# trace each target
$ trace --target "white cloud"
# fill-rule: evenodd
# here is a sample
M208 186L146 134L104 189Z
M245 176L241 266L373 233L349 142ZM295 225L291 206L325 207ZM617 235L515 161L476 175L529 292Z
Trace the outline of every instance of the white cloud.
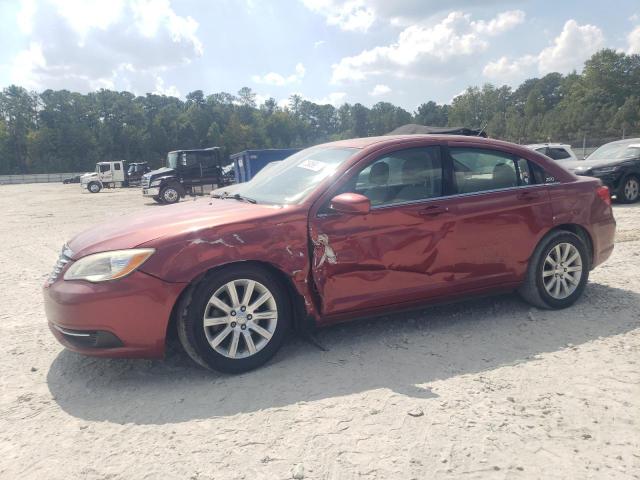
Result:
M174 85L165 86L163 78L158 77L156 80L156 84L154 94L170 96L175 97L181 97L180 93L176 86Z
M516 10L502 13L489 21L479 20L472 20L471 15L461 12L452 12L439 22L431 25L413 25L403 30L395 43L366 50L355 56L342 58L337 64L332 65L332 83L362 80L370 76L391 73L397 76L405 76L418 70L425 76L433 75L437 70L436 66L448 63L454 63L461 58L468 57L488 48L490 37L500 34L523 22L525 16L522 11Z
M375 14L373 10L369 8L364 0L350 0L346 1L334 0L302 0L303 4L312 11L325 17L327 24L337 26L341 29L347 31L357 31L366 32L373 23L375 19Z
M298 63L295 67L295 72L288 76L284 76L275 72L270 72L262 76L258 75L254 75L252 79L255 83L275 86L279 86L279 87L295 83L299 83L305 75L306 71L304 66L302 63Z
M134 87L136 93L156 91L163 73L170 69L189 63L203 54L202 44L197 36L198 23L192 18L176 15L168 0L115 0L108 2L96 0L44 0L38 3L25 0L17 17L18 26L28 39L29 48L18 53L13 60L10 73L11 81L35 89L51 88L87 91L97 88L111 88Z
M562 32L554 39L552 44L535 55L529 54L513 60L506 57L502 57L496 61L489 62L483 69L483 74L488 77L498 79L518 79L535 72L542 74L553 72L565 73L575 69L579 69L587 59L604 45L604 36L601 29L593 25L579 25L575 20L571 19L564 24Z
M370 96L381 96L387 94L391 92L391 88L389 86L382 84L377 84L369 93Z
M640 26L638 26L633 30L631 31L627 37L629 47L627 52L630 54L640 54Z
M319 47L326 43L325 40L320 40L315 42L314 43L314 48L318 48Z

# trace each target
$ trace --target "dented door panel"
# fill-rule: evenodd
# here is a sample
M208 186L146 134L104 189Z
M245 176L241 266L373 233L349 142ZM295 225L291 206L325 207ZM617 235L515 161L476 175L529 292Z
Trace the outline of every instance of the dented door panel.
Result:
M438 201L422 202L417 204L374 209L368 215L328 215L319 217L311 223L310 232L314 249L312 275L319 293L323 316L397 303L408 302L427 297L447 287L453 279L451 268L451 256L446 245L448 237L454 229L455 216L453 211L431 216L425 213L425 207L448 203L443 198Z

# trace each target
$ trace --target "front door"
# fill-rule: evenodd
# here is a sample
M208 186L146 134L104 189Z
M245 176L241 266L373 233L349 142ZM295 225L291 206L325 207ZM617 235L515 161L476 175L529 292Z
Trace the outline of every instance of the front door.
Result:
M453 278L450 266L455 263L449 244L455 225L455 208L450 199L444 196L443 171L440 146L428 146L397 151L376 159L345 180L336 193L353 192L363 194L371 200L372 206L370 213L365 215L336 214L323 207L310 221L310 233L314 245L313 278L321 299L322 315L330 315L422 299L441 291Z

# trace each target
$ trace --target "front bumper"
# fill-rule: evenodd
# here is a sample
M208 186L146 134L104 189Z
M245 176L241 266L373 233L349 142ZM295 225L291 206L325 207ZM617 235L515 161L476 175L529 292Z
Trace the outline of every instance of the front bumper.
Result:
M148 196L152 197L155 196L159 196L159 188L153 187L149 187L151 188L143 188L142 190L143 196Z
M169 283L139 271L137 271L127 277L111 282L92 283L84 281L66 281L59 279L43 289L45 310L51 331L61 344L71 350L88 355L105 357L148 358L161 358L164 354L166 334L172 310L180 294L185 287L186 283Z

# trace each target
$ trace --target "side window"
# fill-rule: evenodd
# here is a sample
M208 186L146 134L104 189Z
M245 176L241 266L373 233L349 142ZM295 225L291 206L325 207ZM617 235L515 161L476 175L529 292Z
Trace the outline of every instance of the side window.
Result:
M100 172L102 172L102 173L110 170L110 165L108 164L104 164L100 165Z
M548 148L547 156L555 160L561 160L565 159L570 158L570 154L563 148Z
M450 154L453 160L453 168L455 185L458 193L470 193L515 187L520 184L514 160L510 155L498 151L474 148L450 148Z
M358 173L353 181L342 190L343 193L349 191L365 195L370 199L372 206L388 205L423 200L441 196L443 177L439 146L408 149L394 152L376 160Z
M529 162L530 171L534 179L536 184L547 184L556 182L555 177L548 173L540 166L534 162Z
M121 165L119 163L115 163L117 164L114 164L114 168L115 170L119 170L121 169Z

